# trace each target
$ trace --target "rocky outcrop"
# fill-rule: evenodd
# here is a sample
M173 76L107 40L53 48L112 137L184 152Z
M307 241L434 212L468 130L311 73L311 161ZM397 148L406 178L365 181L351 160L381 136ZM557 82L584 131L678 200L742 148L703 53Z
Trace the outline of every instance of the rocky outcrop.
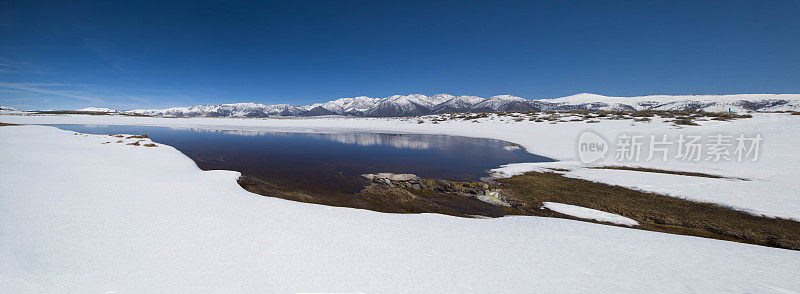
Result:
M362 176L371 181L373 186L376 185L405 190L409 193L442 193L453 194L477 199L494 205L509 206L504 200L500 190L486 183L462 181L454 181L439 179L424 179L412 174L377 173L379 174L363 174ZM396 195L403 194L405 199L410 198L400 191L391 192Z

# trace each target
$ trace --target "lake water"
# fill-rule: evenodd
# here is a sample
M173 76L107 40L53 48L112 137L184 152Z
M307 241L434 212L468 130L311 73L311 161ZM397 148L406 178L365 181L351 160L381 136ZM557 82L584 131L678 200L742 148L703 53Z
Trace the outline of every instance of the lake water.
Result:
M204 170L222 169L238 171L245 175L254 177L288 189L318 193L331 192L356 193L366 181L360 175L366 173L390 172L397 173L413 173L424 178L437 178L455 180L477 180L488 175L486 170L508 163L553 161L547 158L526 153L516 146L502 141L454 136L438 135L368 133L291 133L283 132L193 129L180 129L164 127L139 126L83 125L53 125L62 129L89 134L147 134L153 141L173 146L191 158Z

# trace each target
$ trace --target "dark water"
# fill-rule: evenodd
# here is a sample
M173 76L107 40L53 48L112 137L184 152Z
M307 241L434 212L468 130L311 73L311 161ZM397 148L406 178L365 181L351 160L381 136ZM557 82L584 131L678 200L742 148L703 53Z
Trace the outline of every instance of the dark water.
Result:
M487 175L486 170L508 163L552 161L550 159L526 153L506 142L493 140L441 135L394 134L372 133L338 133L334 134L237 131L223 131L140 126L76 125L53 125L62 129L91 134L147 134L153 141L173 146L194 160L204 170L218 169L235 170L288 189L315 192L356 192L365 183L360 174L381 172L412 173L424 178L437 178L455 180L476 180Z

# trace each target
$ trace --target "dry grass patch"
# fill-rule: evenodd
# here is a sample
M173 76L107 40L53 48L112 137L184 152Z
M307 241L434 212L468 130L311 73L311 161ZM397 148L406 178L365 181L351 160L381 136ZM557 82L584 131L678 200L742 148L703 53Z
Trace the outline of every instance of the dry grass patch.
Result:
M386 184L375 183L365 179L363 188L355 193L347 193L332 191L300 191L289 189L265 180L245 175L239 178L238 182L245 190L261 195L303 202L334 206L358 208L390 213L437 213L463 217L473 217L477 216L492 217L498 217L506 215L519 215L525 213L510 207L494 205L480 200L468 192L474 190L481 183L473 182L460 182L440 180L422 179L416 185Z
M695 126L700 126L696 122L695 123L691 117L679 117L681 118L677 118L671 122L675 125Z

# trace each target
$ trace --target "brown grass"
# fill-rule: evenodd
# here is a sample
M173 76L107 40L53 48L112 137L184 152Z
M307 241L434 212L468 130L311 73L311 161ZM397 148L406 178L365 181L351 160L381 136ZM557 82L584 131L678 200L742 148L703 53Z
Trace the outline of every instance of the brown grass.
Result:
M390 185L364 180L363 189L356 193L306 190L300 191L278 185L256 178L245 176L240 177L239 184L248 191L262 195L304 202L335 206L350 207L392 213L437 213L465 217L483 216L496 217L507 215L532 215L573 219L593 222L597 221L580 219L541 208L543 202L555 202L580 206L618 214L638 221L640 225L633 228L646 230L703 237L791 249L800 250L800 222L785 219L761 217L738 211L715 204L696 202L669 196L584 180L568 178L556 172L536 173L532 172L504 179L496 179L505 201L509 203L510 207L494 205L479 200L473 192L497 188L486 183L422 179L411 182L400 182ZM631 170L717 178L725 178L717 175L637 168ZM629 169L630 168L610 166L605 168Z
M145 134L143 135L135 135L126 137L125 139L143 139L150 138Z
M158 147L156 144L152 143L148 143L143 145L145 147Z
M491 217L497 217L513 214L517 215L525 213L516 209L508 207L495 205L484 202L465 192L472 190L480 184L475 182L458 182L426 179L420 180L417 187L403 187L403 185L390 185L371 183L364 178L364 188L355 194L332 191L325 192L313 191L300 191L292 190L258 178L247 176L241 176L238 182L245 190L262 195L303 202L335 206L358 208L391 213L437 213L463 217L472 217L477 215Z
M504 179L495 179L501 184L504 194L513 207L530 214L571 218L571 217L540 209L542 202L555 202L580 206L618 214L638 221L641 229L721 239L791 249L800 250L800 222L785 219L761 217L730 209L716 204L695 202L659 194L639 191L617 186L577 179L567 178L559 174L547 172L543 173L530 172L526 174Z
M677 125L696 126L699 126L699 124L695 123L692 118L688 117L679 117L681 118L677 118L671 122L674 124Z
M19 126L19 124L7 123L0 122L0 126Z

